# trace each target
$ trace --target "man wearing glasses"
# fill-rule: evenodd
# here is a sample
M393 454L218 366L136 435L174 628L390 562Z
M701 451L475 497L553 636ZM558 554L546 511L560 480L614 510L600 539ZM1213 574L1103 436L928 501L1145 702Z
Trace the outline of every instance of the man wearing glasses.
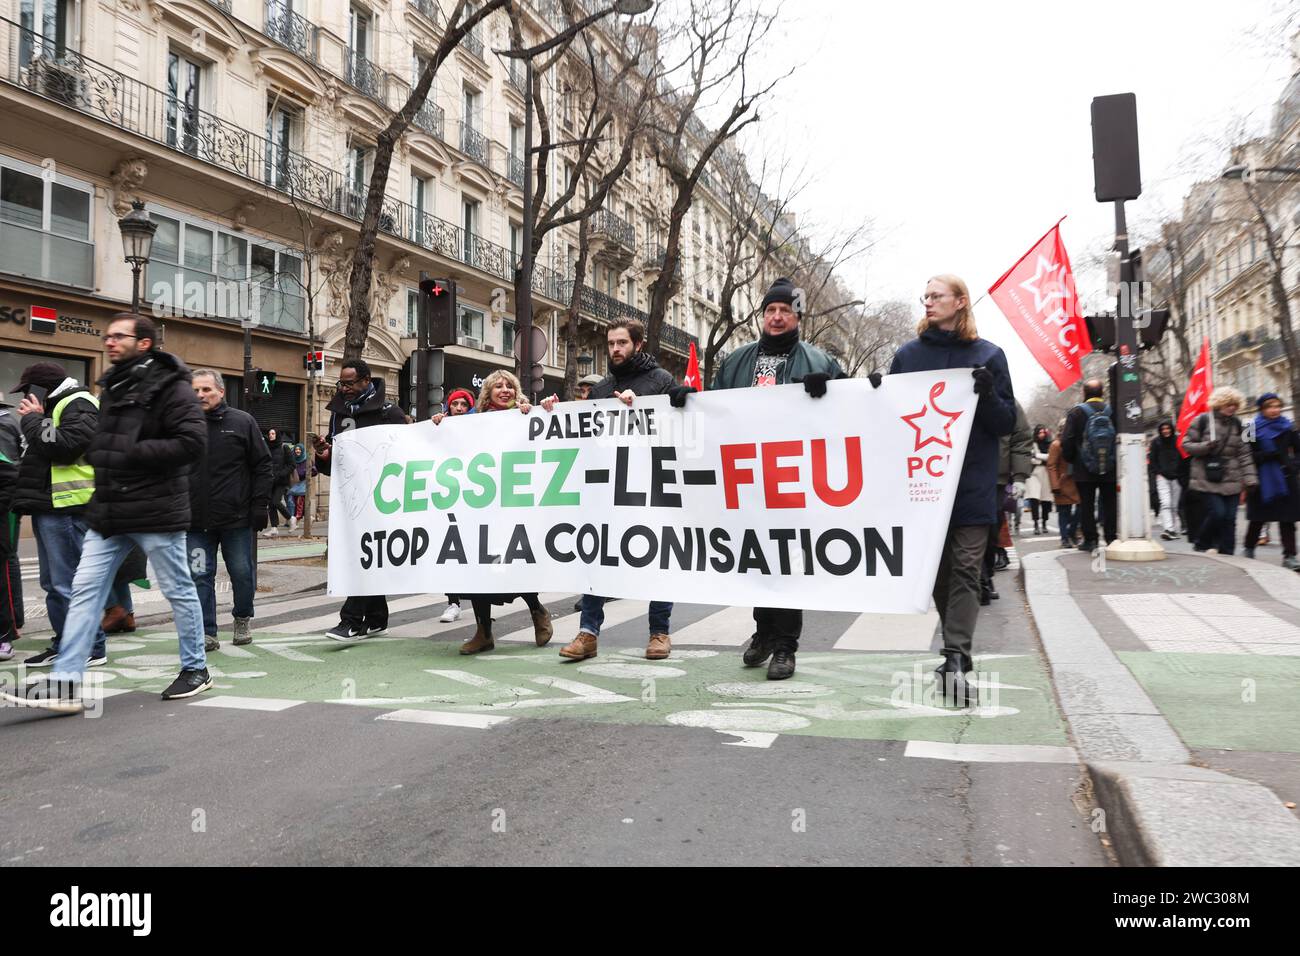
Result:
M324 437L313 434L312 439L318 472L327 475L331 474L333 441L336 434L356 428L407 423L406 415L394 404L385 400L383 380L373 379L367 363L359 358L344 361L336 387L338 392L327 407L330 412L328 434ZM387 631L388 607L385 595L350 596L342 607L340 624L326 632L326 636L339 641L357 641Z
M86 663L117 570L136 545L148 555L166 599L170 602L178 634L181 672L162 694L163 699L189 698L212 687L205 656L202 611L187 557L186 533L191 523L188 474L192 462L203 459L207 429L202 409L191 385L191 372L178 358L157 349L158 331L149 317L122 312L112 319L103 342L112 367L98 383L101 387L98 428L84 457L94 469L94 494L85 512L89 526L73 581L71 600L57 658L48 681L31 684L14 694L0 692L10 702L69 714L84 710L81 688Z

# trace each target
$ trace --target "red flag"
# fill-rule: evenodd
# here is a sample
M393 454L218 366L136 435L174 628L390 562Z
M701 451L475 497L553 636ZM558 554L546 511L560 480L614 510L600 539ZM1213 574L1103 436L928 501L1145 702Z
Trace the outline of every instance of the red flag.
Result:
M1208 410L1208 397L1213 387L1212 382L1209 339L1205 336L1200 353L1191 375L1186 393L1178 416L1176 429L1177 437L1177 447L1184 458L1189 457L1183 450L1183 437L1187 429L1197 416Z
M989 294L1059 390L1064 390L1082 377L1082 359L1093 350L1085 321L1080 312L1070 261L1060 236L1059 222L989 289Z
M683 380L683 384L691 387L697 391L702 390L702 386L698 358L694 341L691 341L687 369Z

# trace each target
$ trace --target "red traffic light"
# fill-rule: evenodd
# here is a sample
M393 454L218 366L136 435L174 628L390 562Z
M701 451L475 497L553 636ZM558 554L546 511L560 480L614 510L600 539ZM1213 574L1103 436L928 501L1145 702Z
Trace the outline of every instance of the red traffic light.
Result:
M420 291L425 294L437 297L447 293L448 290L446 281L437 279L422 279L419 284Z

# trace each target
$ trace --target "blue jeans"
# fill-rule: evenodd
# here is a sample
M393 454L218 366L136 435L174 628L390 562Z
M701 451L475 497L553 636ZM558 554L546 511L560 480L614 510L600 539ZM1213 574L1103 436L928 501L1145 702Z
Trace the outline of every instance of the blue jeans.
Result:
M73 592L74 578L83 554L84 540L88 530L86 522L79 516L56 513L32 514L32 525L38 549L40 585L45 592L47 614L54 633L51 644L53 650L59 649ZM106 636L97 626L93 641L94 657L104 656Z
M128 613L134 613L133 602L130 591L130 582L123 582L120 584L114 584L109 593L109 606L121 606Z
M1073 537L1078 527L1079 519L1077 512L1077 506L1068 504L1057 504L1058 521L1062 545L1073 546Z
M604 608L607 598L593 595L584 595L581 600L580 630L598 636L604 620ZM673 606L672 602L651 601L649 607L649 634L669 633L670 617Z
M226 568L231 579L234 602L233 613L234 618L251 618L254 614L254 574L252 557L253 533L251 528L191 531L187 535L190 569L202 609L204 634L217 636L215 584L217 548L219 544Z
M1198 549L1218 548L1220 554L1233 556L1235 548L1235 522L1238 509L1239 499L1237 494L1228 495L1208 493L1201 496L1206 510L1195 544Z
M201 670L206 667L202 611L186 558L185 532L144 533L128 532L105 538L92 529L85 534L83 551L72 585L72 594L59 653L51 671L56 679L81 681L92 640L99 627L104 607L116 573L134 545L138 545L147 555L157 575L161 590L170 603L178 633L180 662L183 670Z

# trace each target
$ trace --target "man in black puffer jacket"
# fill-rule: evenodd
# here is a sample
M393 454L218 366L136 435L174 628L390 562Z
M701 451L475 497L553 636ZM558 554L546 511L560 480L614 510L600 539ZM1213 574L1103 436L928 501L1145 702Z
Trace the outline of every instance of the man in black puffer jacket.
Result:
M60 650L49 682L30 685L31 690L10 701L71 714L83 710L80 687L87 656L118 568L136 544L148 555L172 609L179 638L181 673L162 694L164 699L188 698L212 687L204 651L202 610L190 572L185 535L191 524L188 475L190 464L202 458L206 444L206 424L186 366L176 356L157 350L158 330L148 317L122 312L112 319L104 341L112 368L101 380L99 428L85 456L95 470L95 492L86 515L90 526L73 583L73 591Z
M1177 437L1172 420L1159 423L1157 435L1149 444L1149 460L1152 479L1157 498L1162 529L1161 538L1165 540L1174 540L1180 536L1179 520L1182 485L1179 480L1184 460L1177 444Z
M240 645L252 642L250 623L254 613L255 581L253 534L265 527L273 478L271 454L254 419L250 414L230 407L225 400L224 380L218 371L202 368L192 373L193 388L204 410L207 426L207 439L205 455L190 467L191 528L187 538L192 574L202 604L206 651L219 649L214 586L218 546L230 577L233 595L233 644Z

